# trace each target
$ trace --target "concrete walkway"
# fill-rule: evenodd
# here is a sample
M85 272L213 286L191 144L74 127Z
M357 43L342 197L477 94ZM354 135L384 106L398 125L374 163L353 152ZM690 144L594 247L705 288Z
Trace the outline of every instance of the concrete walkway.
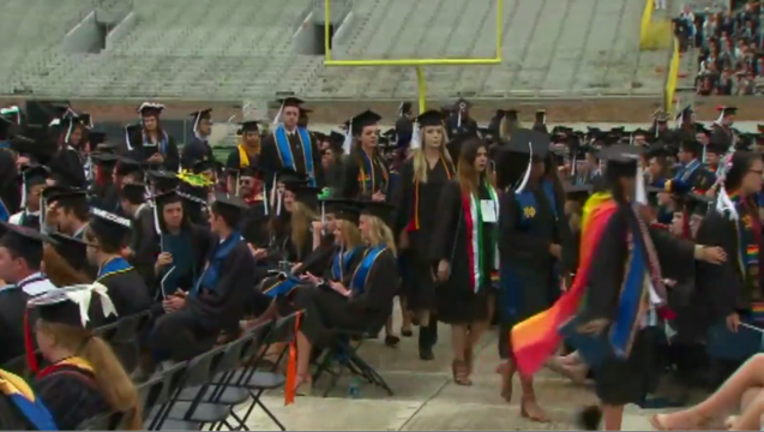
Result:
M579 408L597 402L591 388L575 385L545 369L536 379L537 394L540 402L552 418L552 422L547 424L532 423L519 416L520 383L515 383L514 400L508 404L499 396L500 379L494 370L499 361L496 346L496 332L492 331L486 334L476 355L476 370L472 377L473 386L465 387L454 384L451 375L450 333L448 327L441 325L439 342L435 350L436 360L429 362L419 360L416 341L416 330L413 338L403 338L397 350L383 345L382 338L365 342L361 356L377 369L395 392L393 397L363 382L359 399L348 399L347 394L349 377L343 378L328 398L322 398L325 381L314 386L312 396L298 397L293 405L285 407L282 393L265 396L263 400L289 430L466 430L575 430L574 417ZM647 415L635 406L629 406L624 421L624 430L651 430ZM275 426L262 410L256 410L248 424L250 430L276 430ZM396 324L396 333L401 326Z

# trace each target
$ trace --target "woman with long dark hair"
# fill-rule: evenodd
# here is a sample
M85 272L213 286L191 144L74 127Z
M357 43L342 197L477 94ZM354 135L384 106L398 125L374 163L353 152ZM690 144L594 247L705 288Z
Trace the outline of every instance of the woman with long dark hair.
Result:
M485 143L477 138L470 138L461 144L457 177L443 187L438 204L439 216L435 222L430 249L430 258L437 264L436 275L441 285L437 292L438 319L451 326L453 355L452 371L455 382L459 385L470 386L472 382L469 377L473 366L473 350L488 325L488 298L491 285L491 275L497 268L497 227L499 208L498 198L495 188L489 183L487 148Z
M348 199L368 199L379 202L387 201L390 182L390 170L387 163L381 155L377 147L379 140L379 128L377 124L382 118L372 111L367 111L356 116L348 122L349 129L348 133L352 138L352 143L345 167L345 176L341 196Z
M152 166L165 169L174 172L178 172L180 160L178 148L175 139L162 129L160 116L165 107L161 104L145 102L137 109L142 119L140 124L128 126L126 130L126 144L134 159L140 162L146 162Z

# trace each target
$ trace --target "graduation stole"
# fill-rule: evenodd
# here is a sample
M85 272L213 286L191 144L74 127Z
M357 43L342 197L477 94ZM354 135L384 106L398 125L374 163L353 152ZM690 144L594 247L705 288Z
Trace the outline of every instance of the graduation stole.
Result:
M7 222L9 219L11 215L1 198L0 200L0 221Z
M541 188L549 202L551 209L553 215L556 221L558 219L557 208L556 206L557 202L557 197L554 189L554 185L552 181L546 178L541 181Z
M4 394L8 399L29 422L34 426L36 430L45 430L52 431L59 430L50 412L41 399L37 398L32 389L23 378L9 372L0 369L0 393Z
M344 276L352 259L358 250L362 249L362 247L357 247L348 251L340 250L334 257L331 269L331 275L333 280L341 282L344 280Z
M407 232L415 231L420 229L419 203L420 191L420 185L421 181L416 177L414 180L414 198L413 217L407 227ZM440 159L440 163L442 163L446 171L447 179L450 181L455 173L455 168L452 162L447 161L441 153Z
M250 163L248 155L242 144L240 144L237 146L240 162L239 167L242 168L249 167Z
M736 238L738 246L738 265L744 280L750 283L753 288L758 289L759 261L760 238L761 226L757 214L751 215L755 210L750 198L746 200L742 199L738 191L728 195L735 206L740 216L736 223Z
M299 285L306 283L307 282L294 275L290 274L282 274L277 277L276 282L269 286L262 289L262 293L269 297L274 298L279 296L286 295Z
M469 268L471 269L470 288L476 293L487 283L491 281L491 274L485 274L484 269L484 261L488 258L484 256L483 233L483 220L480 195L469 193L463 195L462 201L466 228L467 242L467 249L469 260ZM498 231L496 223L491 234L491 245L490 249L494 256L494 261L498 260ZM488 189L490 198L494 206L497 219L499 215L499 206L498 197L494 188L485 181L484 186Z
M371 157L362 149L360 150L361 158L361 162L360 171L358 179L361 183L363 193L369 192L374 193L376 192L376 181L374 167L374 161L376 158L372 156ZM387 185L389 181L389 172L382 166L383 179Z
M354 295L364 294L366 285L367 285L370 272L377 260L388 247L384 244L380 244L365 251L363 260L355 271L351 279L350 289L351 289Z
M291 169L297 171L291 147L283 124L280 124L273 133L274 139L276 143L276 148L283 166ZM300 140L306 165L306 170L309 177L310 186L316 187L315 175L313 163L312 144L308 130L297 126L297 135Z
M678 180L684 182L689 181L690 177L701 165L697 159L694 159L686 165L680 166L680 167L675 177L675 181Z
M166 132L162 131L162 137L156 146L157 146L160 154L166 155L168 148L167 149L169 142L169 138ZM148 135L145 130L146 129L141 129L142 137L142 142L144 147L151 147L155 146L149 139Z
M192 292L194 296L198 295L201 288L205 288L209 290L214 290L221 275L220 273L223 260L226 259L235 246L242 240L241 234L237 231L233 231L224 241L214 248L210 258L207 262L206 266L202 274L197 280Z
M125 273L132 270L133 268L124 258L120 257L113 257L103 265L101 267L98 272L96 280L97 282L101 282L108 277L113 275Z
M94 368L88 361L78 356L72 356L48 366L43 369L38 373L37 378L39 379L52 374L58 371L69 369L70 370L74 369L79 372L84 372L85 374L92 375L94 374Z

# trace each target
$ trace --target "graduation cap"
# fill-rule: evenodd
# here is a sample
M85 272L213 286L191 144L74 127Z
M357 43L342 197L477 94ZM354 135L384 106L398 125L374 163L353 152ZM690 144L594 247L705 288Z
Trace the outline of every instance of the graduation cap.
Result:
M308 184L309 180L308 176L302 173L296 171L290 168L284 167L277 171L274 177L278 179L273 181L286 184L291 183L299 183L303 185Z
M56 185L71 188L79 188L85 186L81 179L81 174L72 172L72 170L82 170L82 166L69 166L63 159L55 158L48 164L50 171L50 178L54 181Z
M165 108L164 104L153 102L144 102L138 107L137 112L143 117L154 116L158 117L162 113Z
M28 137L20 135L16 135L9 140L9 148L34 160L41 164L44 164L50 160L58 150L58 145L54 142L38 141Z
M551 141L548 134L532 130L524 129L518 129L513 132L509 142L498 150L502 156L498 158L500 163L504 162L506 157L512 157L511 154L527 156L528 160L528 164L522 181L516 190L517 193L522 192L527 185L534 160L543 160L548 154Z
M657 143L650 144L645 151L645 153L649 158L656 157L663 157L667 156L671 153L665 144L660 142L655 142Z
M57 186L48 186L43 190L41 196L46 204L59 203L59 205L67 207L80 200L87 201L87 191L82 189Z
M89 243L79 239L57 232L53 232L49 234L50 242L57 254L63 258L73 269L80 271L87 265L87 252L86 250Z
M112 153L97 151L90 154L90 158L95 165L101 166L105 168L112 168L116 165L119 160L119 158L116 154Z
M377 124L382 118L381 116L374 112L370 110L366 110L350 119L345 124L350 124L349 132L350 130L353 136L360 136L362 132L364 127L365 127Z
M192 113L191 115L194 120L193 128L192 129L194 133L198 132L198 128L199 124L202 120L210 120L211 116L212 108L208 108Z
M49 174L48 168L43 165L33 164L25 167L21 173L22 181L24 186L22 189L22 202L21 206L25 208L26 202L26 194L28 190L34 186L46 184L46 180Z
M370 201L357 201L356 204L360 209L360 214L376 217L387 223L396 207L386 202Z
M258 132L259 130L259 122L255 120L250 120L239 123L241 127L240 129L242 134L244 134L248 132Z
M118 156L118 161L115 172L117 176L121 177L132 174L132 173L141 172L142 170L141 164L137 161L129 157L123 156Z
M334 199L330 198L321 200L320 203L324 212L334 214L335 218L351 222L357 225L358 224L361 211L361 208L355 200L341 199Z
M668 113L661 109L657 109L653 114L653 118L656 122L661 123L667 123L670 117Z
M680 146L680 150L696 155L700 155L703 151L703 147L701 143L693 139L691 140L685 140L681 141Z
M720 112L720 114L716 121L717 123L721 123L723 119L733 115L736 115L737 111L737 108L732 106L720 106L716 108L718 109L716 110Z
M104 318L118 313L107 293L107 288L103 285L95 283L91 285L77 285L60 288L30 299L27 303L27 308L35 309L39 318L48 323L61 324L88 329L102 322L101 317L92 321L88 314L92 309L90 305L94 296L100 299L101 310Z
M88 135L88 141L93 149L97 148L98 145L106 142L107 134L101 131L90 131Z
M472 108L472 103L461 96L456 102L454 106L457 109L461 112L467 111L468 110Z
M717 142L711 141L706 146L706 153L713 153L720 156L726 154L728 147L726 143Z
M633 177L636 175L639 163L643 150L642 148L623 144L616 144L609 147L603 148L599 154L601 158L607 162L606 171L612 175L611 178L622 177Z
M313 208L317 207L318 203L318 195L322 192L321 188L297 184L298 183L286 183L284 187L295 195L295 201L299 202Z
M131 232L132 225L130 220L98 208L91 208L91 216L88 227L90 231L96 238L100 245L109 247L113 249L120 249L123 245L124 240Z
M585 199L592 193L594 189L592 185L588 184L575 185L569 182L563 182L563 189L567 197L572 200L581 200Z
M215 212L223 212L227 214L239 216L250 206L241 198L234 195L219 192L215 194L215 199L211 205L211 209Z
M682 124L686 122L691 120L691 117L694 111L693 112L692 107L693 106L689 105L683 109L676 115L675 120L680 124Z
M299 114L300 118L307 118L307 115L313 112L313 110L301 107L300 105L299 108Z
M121 197L125 199L130 203L134 205L141 204L145 202L146 189L147 189L146 185L142 183L124 183L121 188Z
M193 168L193 172L196 174L200 174L205 172L210 171L214 172L216 170L216 166L215 161L207 159L208 160L199 160L194 163Z
M132 150L133 146L130 138L139 133L142 128L142 124L130 124L125 126L125 142L128 150ZM150 116L153 114L147 114Z
M535 115L535 119L536 123L541 124L546 124L546 110L542 109L540 109L536 111Z
M150 170L146 172L147 180L155 186L158 191L164 191L176 188L180 182L177 173L170 171L161 169L159 170Z
M4 247L16 255L20 256L33 268L39 268L42 260L43 252L43 243L47 240L47 236L36 230L28 227L12 224L4 221L0 221L0 230L3 234L0 237L0 247Z
M299 109L302 107L300 106L306 102L296 97L288 96L290 97L283 98L276 101L280 106L280 107L273 121L273 125L277 125L280 121L281 115L285 107L296 107Z
M431 109L419 115L416 120L420 127L438 126L442 126L444 121L444 116L440 111ZM394 132L394 128L392 131Z

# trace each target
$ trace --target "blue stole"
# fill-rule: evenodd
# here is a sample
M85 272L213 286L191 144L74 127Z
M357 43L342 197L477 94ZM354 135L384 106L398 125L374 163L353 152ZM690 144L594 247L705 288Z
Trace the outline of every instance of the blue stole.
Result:
M3 149L10 148L10 140L2 140L4 141L0 141L0 149Z
M542 190L547 198L551 207L552 213L556 221L557 217L558 218L556 205L557 199L554 189L554 185L552 181L548 179L544 179L541 183Z
M278 153L284 167L297 171L292 152L286 132L281 123L274 132L274 136ZM306 165L306 170L309 177L310 186L316 187L315 175L313 163L312 144L308 130L297 126L297 132L302 144L303 153Z
M101 282L104 279L112 275L125 273L133 269L133 268L124 258L120 257L114 257L103 265L101 267L98 272L96 280L97 282Z
M51 413L41 399L34 394L23 379L6 371L0 370L0 386L0 390L7 396L9 400L28 421L33 425L36 430L47 431L55 431L59 430Z
M628 266L621 292L615 320L609 332L609 341L616 355L622 358L627 357L635 335L639 330L642 323L637 321L643 317L640 311L646 290L644 285L647 274L647 267L645 247L641 235L638 231L633 234L633 248L631 252L631 259Z
M377 259L382 253L388 249L385 244L381 244L373 248L367 249L363 259L351 279L350 289L352 290L354 295L364 294L370 271Z
M242 237L238 231L233 231L228 238L214 248L210 260L208 260L207 265L201 276L197 279L196 283L191 292L192 296L197 296L202 287L214 291L215 288L221 276L221 266L234 247L242 241Z
M305 282L298 277L290 273L286 275L286 278L275 283L271 286L263 289L263 293L268 297L274 298L279 296L288 294L291 290Z
M160 154L165 155L167 154L168 147L169 143L169 139L167 133L163 131L163 136L157 145ZM155 145L147 141L148 135L142 130L143 143L143 147L155 147Z
M362 249L362 247L357 247L353 249L348 251L340 250L335 256L332 264L331 271L331 276L333 280L342 282L344 280L344 276L353 257L358 250Z
M684 189L690 189L693 185L688 183L692 174L701 166L699 161L695 159L685 165L680 165L680 166L673 180Z
M7 222L9 219L11 215L7 208L1 198L0 200L0 221Z

